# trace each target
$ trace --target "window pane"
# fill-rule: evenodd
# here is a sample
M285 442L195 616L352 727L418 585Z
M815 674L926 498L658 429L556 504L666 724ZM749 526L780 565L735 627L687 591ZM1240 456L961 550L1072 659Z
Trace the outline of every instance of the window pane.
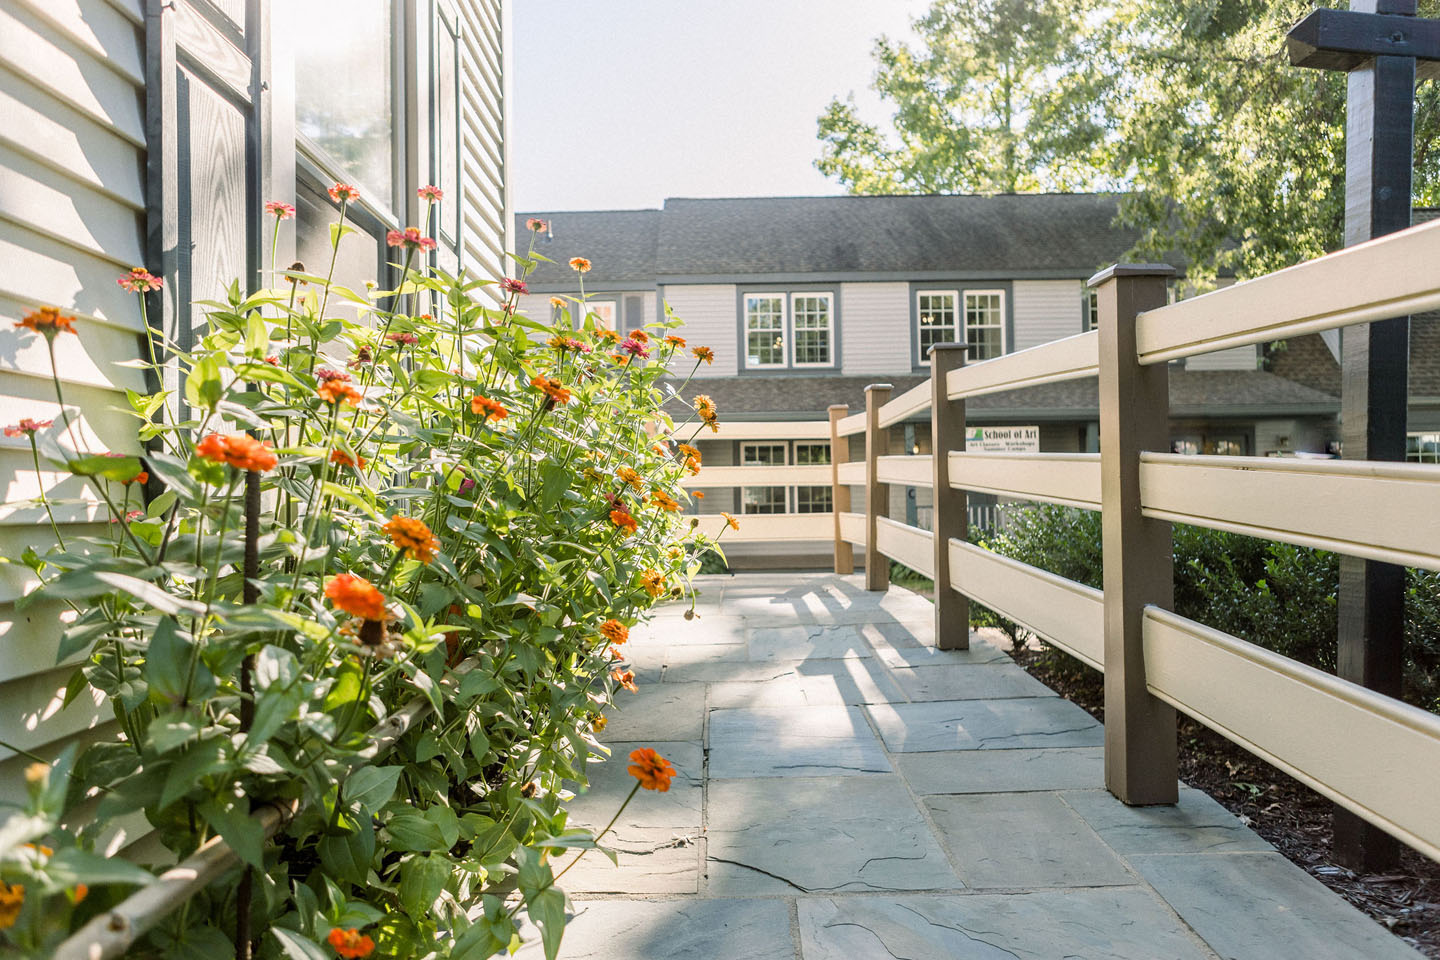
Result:
M1086 330L1093 330L1098 329L1098 292L1094 290L1088 290L1085 302L1086 312Z
M586 305L587 314L596 314L594 322L598 328L612 330L616 329L617 301L589 301Z
M742 465L786 465L786 448L784 443L779 444L748 444L742 445Z
M1003 312L1002 295L998 293L966 293L965 300L966 342L969 349L967 358L971 361L985 360L1000 356L1003 351Z
M784 365L783 331L784 323L784 298L779 296L746 296L745 301L745 319L747 366Z
M951 343L957 340L957 323L956 294L949 292L934 292L918 294L919 334L919 349L921 362L928 362L930 348L937 343Z
M831 511L831 488L827 486L798 486L796 490L798 513L825 513Z
M395 119L393 115L392 0L302 0L290 6L292 33L302 40L296 44L295 68L296 130L321 148L342 174L360 186L367 200L389 209L393 206Z
M831 304L829 296L809 295L796 295L793 299L793 316L795 347L794 363L799 364L827 364L831 362Z
M796 443L796 465L807 465L830 464L830 447L828 443Z
M308 273L324 277L331 259L330 226L338 220L338 206L332 203L324 189L317 188L307 180L297 180L296 207L296 247L298 259ZM366 231L347 215L347 225L354 228L354 232L347 235L335 254L334 283L362 292L367 282L380 282L377 273L381 248L379 239ZM327 310L343 311L352 315L356 308L337 297L331 297ZM279 264L281 269L288 265Z
M786 512L786 488L782 486L766 486L762 487L742 487L742 514L782 514Z

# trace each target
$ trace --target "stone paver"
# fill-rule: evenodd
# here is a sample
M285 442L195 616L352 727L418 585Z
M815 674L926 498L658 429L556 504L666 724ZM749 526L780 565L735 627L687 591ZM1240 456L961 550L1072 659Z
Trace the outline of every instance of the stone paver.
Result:
M678 769L668 793L640 791L603 844L619 853L618 868L602 855L588 853L560 884L572 898L574 917L560 952L561 960L1187 960L1401 960L1420 956L1294 866L1202 792L1183 787L1174 807L1127 808L1103 789L1103 727L1011 663L1007 640L992 630L973 631L968 651L938 651L930 602L904 590L868 594L860 577L769 573L696 579L702 595L690 620L684 603L666 604L651 623L634 627L624 651L641 682L641 694L623 694L602 736L614 758L591 768L591 788L571 802L571 822L594 829L607 823L634 783L624 768L636 746L653 746ZM518 956L539 960L539 943L529 943Z
M1023 698L1002 700L971 700L875 705L867 707L889 749L898 752L911 752L968 749L1002 749L1079 746L1095 746L1103 743L1103 727L1079 707L1060 698Z
M708 849L709 889L712 895L873 890L957 889L962 886L898 776L801 779L783 782L772 780L711 780Z

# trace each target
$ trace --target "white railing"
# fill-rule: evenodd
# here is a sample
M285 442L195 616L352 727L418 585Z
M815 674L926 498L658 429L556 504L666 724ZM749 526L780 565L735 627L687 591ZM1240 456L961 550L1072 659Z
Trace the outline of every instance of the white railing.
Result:
M1402 565L1439 569L1440 466L1361 461L1312 461L1246 457L1182 457L1168 453L1168 359L1440 308L1440 222L1410 229L1211 294L1167 305L1167 267L1117 267L1097 275L1101 328L1097 331L968 366L954 347L932 351L932 380L892 400L885 384L866 389L866 412L831 407L831 444L864 433L864 460L836 465L835 492L863 485L865 512L841 512L834 525L837 558L854 546L865 551L867 587L885 589L890 558L937 580L936 635L941 648L968 647L968 601L975 600L1106 673L1106 786L1128 803L1168 803L1176 800L1174 708L1188 714L1430 857L1440 857L1440 717L1173 614L1171 521L1209 527ZM973 454L964 450L965 398L1038 384L1099 375L1100 454ZM1104 591L1093 589L965 542L966 491L1103 511ZM932 488L932 533L887 517L889 484ZM934 456L888 456L888 427L929 407Z

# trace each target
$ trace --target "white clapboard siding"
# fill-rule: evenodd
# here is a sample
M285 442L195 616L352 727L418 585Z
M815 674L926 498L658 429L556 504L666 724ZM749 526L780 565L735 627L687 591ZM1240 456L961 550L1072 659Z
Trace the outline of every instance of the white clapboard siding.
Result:
M506 253L514 247L509 228L511 203L506 137L509 113L508 79L503 71L510 39L506 34L509 13L501 8L501 0L457 0L461 20L460 75L462 172L464 179L462 206L462 263L472 276L491 279L511 273L513 266ZM498 287L485 287L485 293L498 298ZM531 315L536 319L548 318L548 312Z
M713 364L701 364L695 375L696 379L735 375L739 368L739 348L737 342L737 312L736 287L726 284L705 285L668 285L663 288L663 299L685 324L676 332L694 346L709 346L716 354Z
M1258 347L1254 345L1247 345L1186 358L1184 367L1188 370L1243 370L1252 371L1257 368L1259 358Z
M140 373L115 365L140 355L137 300L117 287L114 279L132 266L144 265L144 36L138 3L133 0L11 0L0 5L0 264L0 425L24 418L59 419L45 341L12 326L28 311L49 304L77 316L78 336L61 335L56 342L56 362L81 445L93 452L137 452L136 421L113 409L128 406L122 388L144 389ZM13 602L35 585L28 567L9 562L0 568L0 741L47 759L69 744L116 736L112 710L98 693L87 691L62 710L63 696L75 663L56 664L62 622L74 615L62 604L45 602L18 612ZM15 559L30 545L43 552L54 542L42 509L30 502L42 481L60 498L82 501L57 505L54 510L66 536L114 534L93 487L46 468L37 479L26 440L6 437L0 446L0 555ZM28 757L0 746L0 801L13 801Z
M840 290L840 338L843 373L847 375L888 374L910 369L912 363L910 351L911 336L910 329L909 286L906 282L842 283Z
M1014 350L1021 350L1083 332L1083 287L1079 280L1016 280L1013 287Z

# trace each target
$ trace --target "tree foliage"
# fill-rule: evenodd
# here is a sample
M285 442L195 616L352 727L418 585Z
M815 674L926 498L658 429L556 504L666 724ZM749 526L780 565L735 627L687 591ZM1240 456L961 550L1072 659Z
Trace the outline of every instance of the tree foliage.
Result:
M820 169L856 193L985 193L1083 189L1124 191L1116 224L1138 232L1134 256L1153 257L1173 251L1187 257L1192 279L1203 281L1219 272L1252 277L1338 247L1343 219L1345 79L1337 74L1291 67L1283 50L1283 35L1313 7L1303 0L1090 0L1057 4L1047 0L938 0L915 25L915 45L882 37L875 44L875 88L894 109L890 131L862 120L852 100L834 99L819 119ZM1417 87L1415 189L1418 204L1440 199L1440 97L1432 83ZM1440 14L1440 1L1421 3L1421 16Z

